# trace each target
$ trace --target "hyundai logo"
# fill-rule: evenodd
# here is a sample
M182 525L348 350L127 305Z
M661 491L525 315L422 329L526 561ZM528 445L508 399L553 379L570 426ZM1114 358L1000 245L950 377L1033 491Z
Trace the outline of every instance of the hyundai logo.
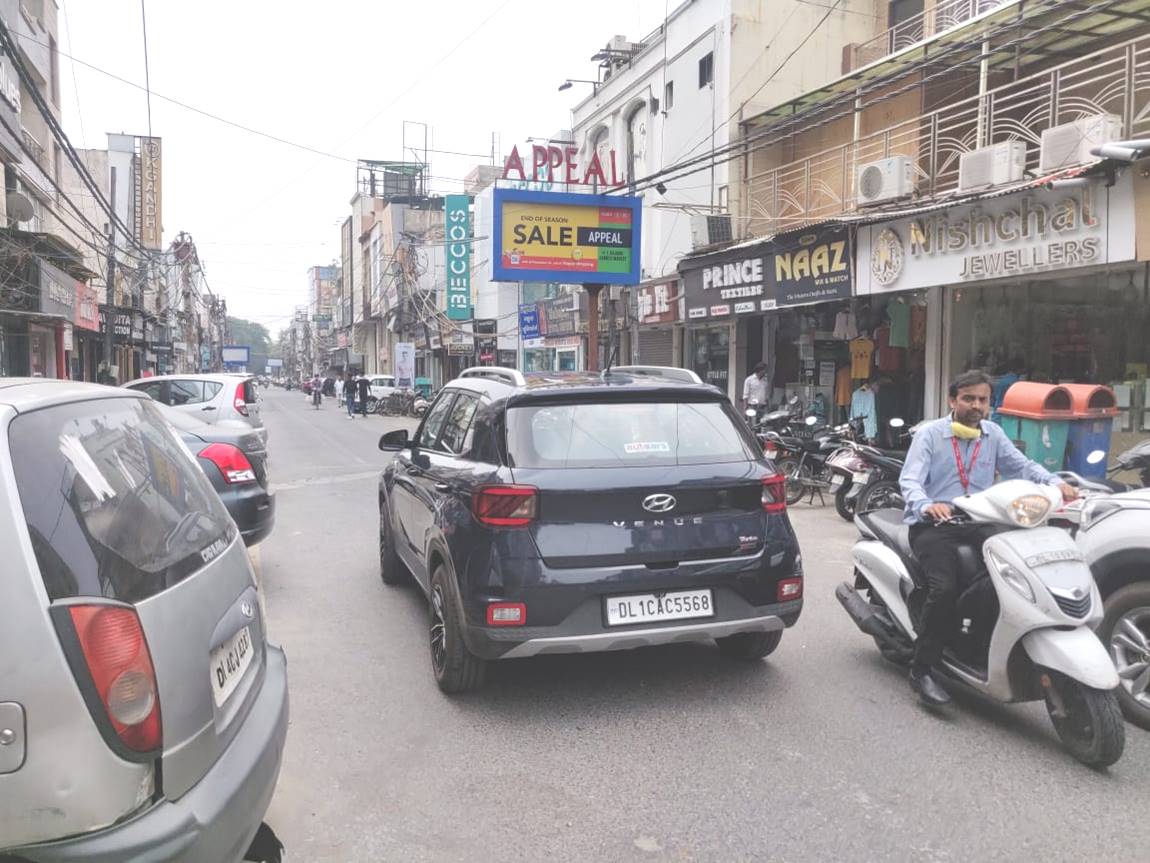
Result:
M677 503L676 498L670 494L664 493L657 493L648 496L643 500L642 505L645 510L654 513L665 513L674 509Z

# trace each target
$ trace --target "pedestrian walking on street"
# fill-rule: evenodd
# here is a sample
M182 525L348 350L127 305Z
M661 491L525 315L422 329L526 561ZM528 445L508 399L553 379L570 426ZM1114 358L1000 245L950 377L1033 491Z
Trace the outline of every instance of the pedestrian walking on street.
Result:
M366 376L361 376L357 382L357 388L360 405L359 406L361 415L367 417L367 405L370 392L370 382Z
M346 381L344 388L348 418L353 420L354 416L356 387L356 383L354 375L349 372Z
M338 406L343 404L344 381L342 377L340 377L335 380L334 388L335 386L335 394Z

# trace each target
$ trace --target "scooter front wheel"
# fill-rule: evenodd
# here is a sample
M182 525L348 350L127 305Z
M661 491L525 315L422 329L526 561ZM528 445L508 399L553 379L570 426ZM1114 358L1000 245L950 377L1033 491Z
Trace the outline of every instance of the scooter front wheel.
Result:
M1043 680L1047 709L1058 736L1066 748L1077 760L1091 767L1107 767L1117 762L1123 753L1125 744L1125 728L1120 705L1115 692L1098 690L1086 686L1061 673L1045 670Z

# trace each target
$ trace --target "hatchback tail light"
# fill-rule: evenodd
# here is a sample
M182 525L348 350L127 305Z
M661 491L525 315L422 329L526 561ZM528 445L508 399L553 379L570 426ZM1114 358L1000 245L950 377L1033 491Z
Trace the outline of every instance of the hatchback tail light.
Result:
M89 681L99 705L88 703L99 726L109 724L117 739L127 750L143 755L156 754L162 747L162 729L158 685L148 645L135 608L115 605L69 605L66 609L85 668L72 667L83 690ZM85 670L89 678L85 681L80 677Z
M537 517L538 490L534 486L518 485L487 486L476 491L473 497L473 513L478 521L484 525L496 527L522 527L531 524Z
M236 388L233 403L234 409L243 416L248 416L247 401L245 395L245 382L240 382Z
M211 461L219 470L228 484L239 484L256 481L257 477L251 463L242 451L233 445L221 443L213 443L199 453L199 457Z
M762 507L764 511L770 514L784 513L786 509L786 476L780 473L771 475L764 477L762 481Z

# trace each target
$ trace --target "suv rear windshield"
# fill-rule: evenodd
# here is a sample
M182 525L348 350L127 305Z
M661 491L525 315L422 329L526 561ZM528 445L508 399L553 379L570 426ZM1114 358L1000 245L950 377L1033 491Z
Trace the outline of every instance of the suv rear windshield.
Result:
M235 526L194 459L166 425L153 403L128 397L80 402L38 410L15 418L10 427L9 438L16 482L33 546L47 592L52 599L93 595L135 603L173 586L219 554L234 537Z
M718 402L615 402L513 407L506 412L508 451L512 467L533 468L567 468L702 464L746 461L758 458L735 423L733 414Z

